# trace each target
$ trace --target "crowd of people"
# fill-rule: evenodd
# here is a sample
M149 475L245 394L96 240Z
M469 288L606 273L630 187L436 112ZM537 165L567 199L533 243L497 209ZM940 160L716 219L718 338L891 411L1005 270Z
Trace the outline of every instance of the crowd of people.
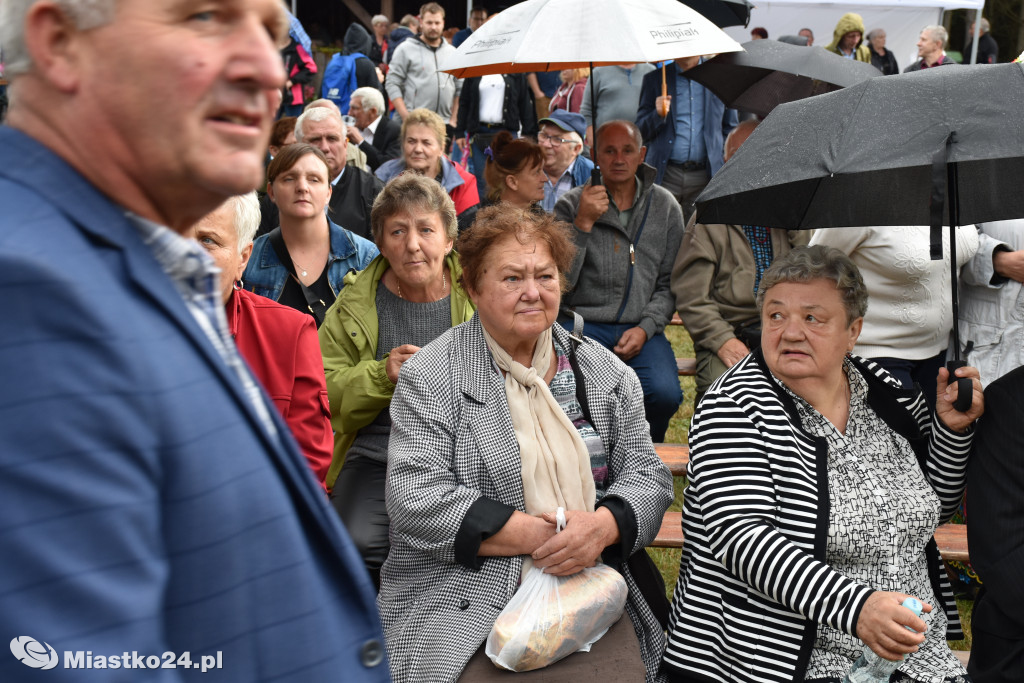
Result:
M446 32L444 8L431 1L393 27L382 14L346 32L346 52L322 73L277 0L241 0L193 10L170 0L4 0L0 16L12 105L0 139L0 283L4 291L0 373L8 390L0 409L0 622L14 638L0 680L21 680L29 669L62 667L55 680L137 680L137 656L217 656L222 680L480 681L500 678L485 641L529 571L567 578L602 563L618 572L627 593L620 620L588 649L547 664L545 681L599 673L652 683L731 681L839 683L864 649L898 664L897 683L999 683L1024 676L1022 567L1024 470L1017 461L1024 332L1024 220L961 227L954 236L958 261L929 260L927 227L798 230L698 223L694 199L759 127L686 75L704 56L667 62L458 79L439 70L444 59L488 20L486 8L473 7L468 29ZM648 552L677 493L657 450L685 398L694 401L679 576L670 599ZM972 559L983 584L973 619L974 650L967 670L946 643L962 633L952 587L933 536L961 506L967 488ZM884 37L853 13L841 16L827 50L899 73ZM684 397L667 329L676 313L694 341L697 392ZM951 268L963 277L960 337L968 366L948 371ZM924 27L912 71L949 63L943 27ZM109 78L125 62L135 65L136 79ZM75 651L89 651L90 669L73 667ZM900 604L910 596L924 604L920 617ZM813 32L801 28L797 43L813 46ZM968 408L953 407L969 386ZM984 62L995 48L979 39Z

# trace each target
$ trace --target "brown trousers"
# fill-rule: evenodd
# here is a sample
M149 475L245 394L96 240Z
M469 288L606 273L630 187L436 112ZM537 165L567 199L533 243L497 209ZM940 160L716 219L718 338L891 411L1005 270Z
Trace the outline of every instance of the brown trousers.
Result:
M468 663L459 679L460 683L503 681L510 683L564 683L568 681L596 681L610 678L625 681L643 681L646 672L641 656L638 640L628 613L624 614L593 647L590 652L576 652L550 666L533 671L517 673L503 670L496 667L485 654L485 644L481 646Z

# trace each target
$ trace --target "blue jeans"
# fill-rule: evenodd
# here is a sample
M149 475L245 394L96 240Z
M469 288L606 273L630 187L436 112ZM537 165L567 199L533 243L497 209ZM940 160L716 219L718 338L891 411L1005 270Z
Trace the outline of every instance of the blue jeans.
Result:
M936 399L938 370L945 365L946 350L933 357L916 361L890 357L878 357L870 359L885 369L903 384L905 388L912 388L916 384L920 385L930 409L934 410Z
M683 399L674 353L666 337L659 333L647 341L637 355L625 362L636 374L643 388L645 413L650 428L651 440L657 443L663 441L671 418L675 415ZM624 324L584 322L584 334L609 349L614 347L623 333L636 325ZM564 319L559 321L567 330L572 331L572 319Z
M487 186L484 174L486 159L484 148L479 147L476 143L471 142L471 160L470 167L477 180L477 186L480 199L483 200L487 193Z

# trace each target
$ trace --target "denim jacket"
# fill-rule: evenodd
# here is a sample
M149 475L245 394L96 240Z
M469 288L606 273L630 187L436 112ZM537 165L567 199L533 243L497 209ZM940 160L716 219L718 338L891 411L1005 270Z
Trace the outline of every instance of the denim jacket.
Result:
M329 220L330 252L327 263L329 284L335 295L341 290L346 273L362 270L380 252L373 243L344 229ZM269 235L263 235L255 241L250 259L243 276L244 288L257 294L276 301L280 298L289 275L285 267L280 261L269 240Z

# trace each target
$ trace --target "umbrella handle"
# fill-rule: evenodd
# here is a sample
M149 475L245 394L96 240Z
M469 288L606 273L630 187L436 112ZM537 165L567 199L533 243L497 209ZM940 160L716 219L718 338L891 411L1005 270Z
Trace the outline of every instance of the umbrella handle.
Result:
M953 403L953 407L956 411L964 413L968 411L972 405L973 395L973 384L970 379L964 378L957 378L958 395ZM966 360L952 360L946 362L946 367L950 374L950 378L953 379L953 374L956 369L967 366Z
M668 61L663 63L662 72L662 90L661 97L667 97L667 88L666 73ZM667 117L670 105L660 107L658 112L661 117Z

